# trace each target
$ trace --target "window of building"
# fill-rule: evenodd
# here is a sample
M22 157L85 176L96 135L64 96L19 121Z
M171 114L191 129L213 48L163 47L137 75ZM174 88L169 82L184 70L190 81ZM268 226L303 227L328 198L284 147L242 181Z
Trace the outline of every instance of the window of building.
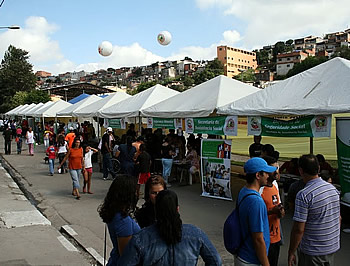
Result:
M227 57L224 57L224 59L227 59Z
M290 61L290 57L287 57L287 61Z
M222 48L219 48L220 51L222 51Z
M280 58L277 60L280 62L283 60Z
M287 68L291 67L290 66L290 64L287 64Z

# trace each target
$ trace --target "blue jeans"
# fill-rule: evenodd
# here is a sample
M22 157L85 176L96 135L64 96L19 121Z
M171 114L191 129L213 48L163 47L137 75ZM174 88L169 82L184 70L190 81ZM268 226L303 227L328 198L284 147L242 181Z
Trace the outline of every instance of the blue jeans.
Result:
M49 170L50 174L54 174L54 163L55 159L49 159Z
M166 182L167 184L168 182L168 178L170 177L173 161L173 159L168 159L164 158L162 159L163 171L163 177Z
M80 187L79 179L81 171L81 169L69 169L70 173L73 183L73 188L75 188L79 189Z
M103 178L108 178L109 171L111 173L113 178L115 178L116 175L113 168L112 160L111 160L112 158L110 153L106 153L102 155L103 157Z

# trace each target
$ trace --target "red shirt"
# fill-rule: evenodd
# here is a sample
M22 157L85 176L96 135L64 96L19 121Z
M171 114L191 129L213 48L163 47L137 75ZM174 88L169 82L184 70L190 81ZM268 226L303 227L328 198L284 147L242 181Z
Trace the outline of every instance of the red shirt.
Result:
M56 157L57 148L52 145L48 147L46 151L46 155L47 154L49 159L55 159Z

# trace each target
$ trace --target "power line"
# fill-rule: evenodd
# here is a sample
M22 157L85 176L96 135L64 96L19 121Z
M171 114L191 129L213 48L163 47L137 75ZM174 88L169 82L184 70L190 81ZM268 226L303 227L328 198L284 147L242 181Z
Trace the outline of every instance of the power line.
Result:
M1 8L5 0L2 0L1 5L0 3L0 8Z

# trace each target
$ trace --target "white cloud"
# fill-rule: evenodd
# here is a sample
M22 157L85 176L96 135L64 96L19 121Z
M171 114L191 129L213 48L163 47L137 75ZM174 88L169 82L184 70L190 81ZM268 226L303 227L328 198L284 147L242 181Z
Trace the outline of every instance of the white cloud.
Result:
M138 43L134 43L128 46L114 46L112 55L105 57L101 56L99 62L89 62L78 65L65 57L62 53L58 42L51 37L59 28L57 25L50 23L43 17L30 17L25 21L25 26L18 30L10 30L6 31L0 35L0 54L4 54L10 44L29 52L30 60L34 67L34 71L43 70L50 72L55 75L60 73L84 70L88 72L92 72L101 69L106 69L110 67L116 68L126 66L137 66L148 65L158 61L171 60L177 60L182 59L187 56L195 60L211 60L216 57L216 45L233 45L242 39L240 33L234 30L228 30L224 31L222 40L207 47L195 46L190 46L181 48L176 52L172 53L171 56L165 58L154 53L144 48Z
M230 46L234 45L239 41L242 39L240 33L238 31L234 30L228 30L223 33L224 41L225 42Z
M8 30L0 35L0 53L4 54L10 44L14 45L15 47L20 48L29 52L30 57L30 61L35 64L36 63L44 62L52 60L60 60L64 58L60 50L58 42L50 39L49 35L53 33L59 28L53 24L49 24L44 17L29 17L26 21L24 27L19 30Z
M202 9L215 8L221 8L224 15L231 15L243 22L246 28L243 37L243 45L252 48L274 43L280 40L292 39L309 35L321 36L325 33L344 30L348 22L348 11L350 8L350 2L347 0L322 0L318 1L310 0L295 0L291 1L277 0L270 0L266 1L256 0L196 0L197 6Z

